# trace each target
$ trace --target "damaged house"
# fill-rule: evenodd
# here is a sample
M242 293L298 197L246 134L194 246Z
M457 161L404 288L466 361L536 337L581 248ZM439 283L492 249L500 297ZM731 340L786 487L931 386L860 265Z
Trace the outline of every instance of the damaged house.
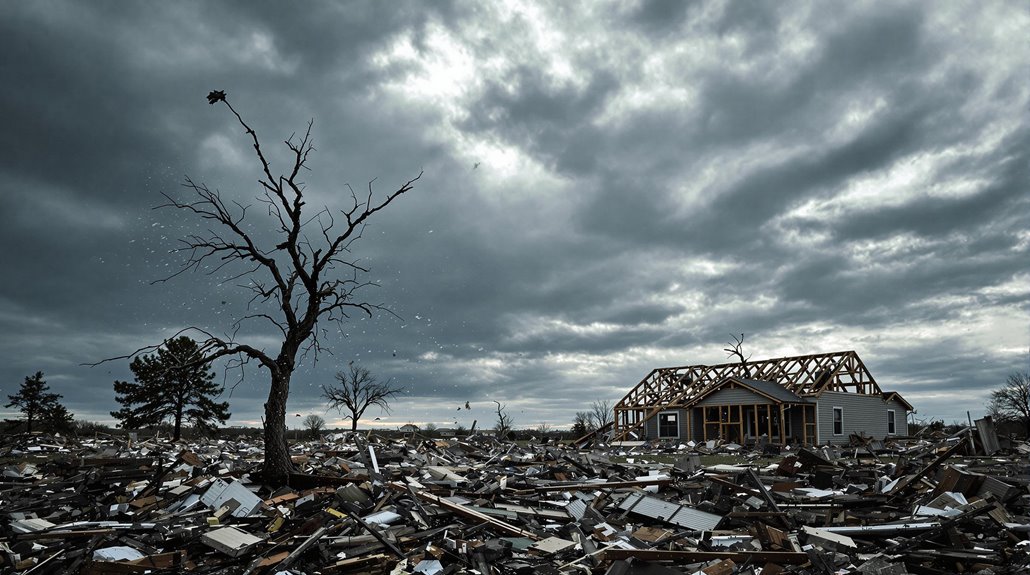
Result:
M907 415L914 408L897 393L882 391L855 351L838 352L713 365L697 365L654 369L614 406L614 440L643 439L671 439L701 441L717 439L743 444L765 440L778 444L846 444L853 433L878 439L908 435Z

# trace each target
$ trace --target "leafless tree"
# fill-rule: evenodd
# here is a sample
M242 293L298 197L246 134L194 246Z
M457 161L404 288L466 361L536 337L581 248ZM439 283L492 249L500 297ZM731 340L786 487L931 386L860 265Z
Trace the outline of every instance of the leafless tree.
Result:
M727 352L727 358L737 357L741 364L745 377L750 377L750 369L747 365L747 361L751 358L752 354L748 354L745 358L742 348L744 339L744 335L742 332L739 337L731 334L731 336L734 340L735 343L731 344L726 344L732 346L723 349Z
M322 385L323 396L328 400L330 407L343 414L345 409L344 419L351 419L352 431L357 429L357 423L367 409L372 406L377 406L389 412L389 399L402 392L403 388L394 386L391 379L381 383L370 371L351 362L349 366L348 372L338 372L336 376L337 384L333 386Z
M609 400L596 400L592 403L589 415L593 423L593 428L598 429L604 428L612 423L614 419L614 415L613 408Z
M258 201L273 223L272 239L266 239L265 228L246 219L249 206L223 198L219 192L186 177L184 185L190 192L190 199L176 199L165 193L166 203L159 207L179 209L208 223L208 232L186 236L177 252L187 255L181 269L160 281L166 281L190 270L223 276L227 284L236 281L252 295L245 315L231 324L226 335L220 337L199 329L193 330L203 334L200 364L224 357L229 360L228 367L242 367L253 360L268 370L270 381L267 400L264 405L264 435L265 455L262 473L265 482L286 482L293 468L287 445L286 407L294 368L309 353L318 356L326 330L319 321L344 322L353 312L370 316L384 307L359 299L359 291L374 284L361 278L368 271L351 256L351 248L361 236L368 219L411 189L422 173L375 201L371 181L361 196L345 185L351 205L335 214L327 207L313 211L307 208L307 193L301 176L314 149L310 123L301 139L286 139L290 167L277 175L263 150L255 132L228 101L223 91L212 91L208 96L209 104L224 103L250 139L260 168ZM279 338L278 349L270 350L240 342L237 338L244 323L251 325L255 323L269 325ZM158 346L148 346L127 357L150 351Z
M1002 421L1015 421L1021 423L1028 437L1030 437L1030 372L1017 372L1009 375L1004 385L992 392L988 410L993 417Z
M589 412L584 411L582 412L576 412L574 419L572 430L574 435L578 437L587 434L595 429L592 416Z
M495 400L497 419L495 423L495 430L497 433L499 439L505 439L510 432L511 432L514 421L511 415L506 412L506 406Z
M312 437L317 438L324 427L326 422L322 417L316 414L308 414L303 420L304 427L311 433Z

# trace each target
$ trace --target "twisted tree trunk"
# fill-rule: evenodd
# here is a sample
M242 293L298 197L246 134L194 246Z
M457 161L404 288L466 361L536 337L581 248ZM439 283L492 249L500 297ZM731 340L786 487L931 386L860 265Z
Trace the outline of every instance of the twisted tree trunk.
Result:
M286 408L292 371L276 370L271 375L271 381L268 398L265 404L264 439L265 445L265 458L262 470L262 478L264 482L274 486L284 485L288 483L290 473L294 471L288 447L286 421Z

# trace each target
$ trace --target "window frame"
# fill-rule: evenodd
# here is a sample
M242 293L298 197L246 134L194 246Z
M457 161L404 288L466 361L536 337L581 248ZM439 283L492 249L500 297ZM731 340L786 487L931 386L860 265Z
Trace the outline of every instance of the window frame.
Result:
M658 413L658 417L656 426L657 437L660 439L676 439L680 438L680 411L676 410L667 410ZM663 435L662 429L663 429L662 421L663 416L672 415L675 419L675 435Z
M892 409L887 409L887 435L897 435L896 414L896 410Z
M832 417L832 436L844 436L844 408L840 406L833 406L832 409L833 416ZM837 413L840 412L839 424L840 429L838 433L838 424Z

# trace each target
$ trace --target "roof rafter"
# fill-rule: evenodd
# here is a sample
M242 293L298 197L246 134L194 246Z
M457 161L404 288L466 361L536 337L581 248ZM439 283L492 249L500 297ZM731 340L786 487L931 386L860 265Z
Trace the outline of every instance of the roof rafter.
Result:
M881 389L854 350L827 353L784 357L755 361L659 368L653 370L618 402L614 408L616 439L625 438L628 433L640 428L660 411L670 406L682 406L727 378L742 378L775 382L797 395L819 395L827 390L872 395L882 395Z

